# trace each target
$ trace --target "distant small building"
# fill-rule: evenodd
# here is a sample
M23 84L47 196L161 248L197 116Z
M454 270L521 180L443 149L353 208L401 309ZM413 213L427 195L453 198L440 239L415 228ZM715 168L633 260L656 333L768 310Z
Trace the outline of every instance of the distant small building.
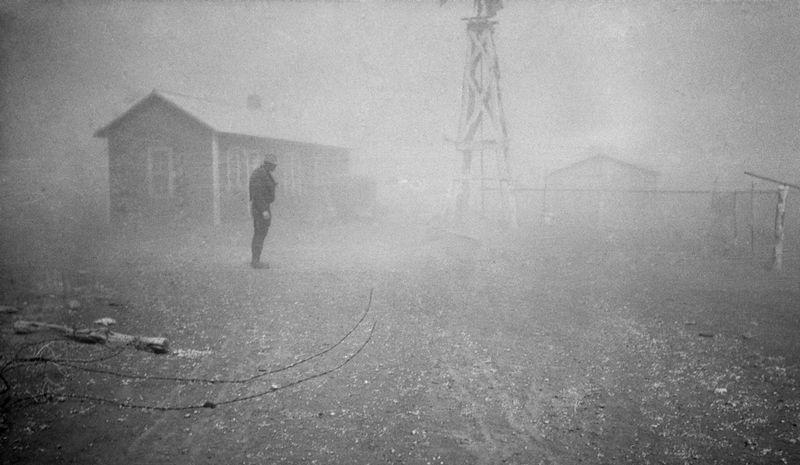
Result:
M580 228L603 229L635 229L644 226L641 222L650 217L645 210L650 207L652 192L656 189L659 176L658 172L599 153L551 172L547 178L548 203L547 209L558 224Z
M273 153L277 160L276 180L279 184L276 205L310 205L326 195L325 181L346 175L349 170L349 150L330 141L308 140L290 129L282 128L263 111L259 97L251 96L240 106L227 105L184 95L155 90L95 133L95 137L108 139L110 211L112 222L131 216L149 218L178 217L217 224L224 221L245 216L248 211L248 180L258 153Z

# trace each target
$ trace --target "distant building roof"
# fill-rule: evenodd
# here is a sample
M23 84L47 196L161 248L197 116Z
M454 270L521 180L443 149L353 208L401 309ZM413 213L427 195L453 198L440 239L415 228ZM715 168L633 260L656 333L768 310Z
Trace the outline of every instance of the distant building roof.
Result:
M306 131L298 124L279 120L259 109L248 109L245 105L239 106L161 90L154 89L150 94L135 104L125 112L95 132L95 137L107 137L108 132L125 120L128 116L156 100L160 100L175 108L215 132L250 136L268 139L277 139L309 143L334 147L343 147L342 141L338 138L327 135L320 137L321 130Z
M651 176L658 176L661 174L657 171L651 170L638 165L623 161L604 154L597 154L589 157L550 172L549 176L557 175L571 170L577 167L593 163L609 163L617 165L630 170L638 171Z

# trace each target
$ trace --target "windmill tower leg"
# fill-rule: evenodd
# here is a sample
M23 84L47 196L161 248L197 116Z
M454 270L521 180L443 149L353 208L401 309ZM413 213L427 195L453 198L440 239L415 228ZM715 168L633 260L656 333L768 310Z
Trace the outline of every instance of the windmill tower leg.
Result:
M494 38L494 26L496 22L484 16L477 16L467 19L467 35L469 43L462 88L462 104L459 125L459 134L455 146L462 152L463 160L460 182L455 200L455 220L459 223L465 216L469 208L469 195L471 188L471 176L472 154L477 151L493 153L495 157L504 220L509 227L517 227L516 203L511 185L511 174L508 151L507 129L499 87L500 73ZM481 187L485 186L482 178Z
M462 152L462 160L461 177L458 181L455 212L455 221L458 225L463 222L466 213L469 207L469 200L471 188L471 175L472 153L471 151L466 150Z
M510 227L514 228L518 227L516 196L511 186L509 161L507 149L503 149L498 155L498 176L500 184L500 188L502 207L504 214L504 219Z

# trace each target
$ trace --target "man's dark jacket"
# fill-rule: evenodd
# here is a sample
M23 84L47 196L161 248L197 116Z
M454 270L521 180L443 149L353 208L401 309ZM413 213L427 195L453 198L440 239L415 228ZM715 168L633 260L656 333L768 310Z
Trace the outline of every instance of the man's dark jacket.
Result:
M254 212L261 213L270 209L270 205L275 199L275 193L276 183L271 174L265 165L262 165L253 171L249 181L249 194L251 203L251 207Z

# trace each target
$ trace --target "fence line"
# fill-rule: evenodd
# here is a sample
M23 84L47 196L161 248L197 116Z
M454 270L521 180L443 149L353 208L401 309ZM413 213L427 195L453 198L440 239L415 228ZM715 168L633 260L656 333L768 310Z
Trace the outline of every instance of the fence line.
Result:
M725 194L744 193L749 194L753 192L757 194L773 194L777 192L777 189L766 190L764 189L752 191L750 189L746 190L673 190L635 189L605 189L583 188L562 188L516 187L511 190L515 192L596 192L619 193L637 193L660 194L687 194L691 195L708 194ZM484 190L489 191L499 191L500 189L496 187L485 187Z
M775 242L775 215L778 198L778 189L738 189L732 190L642 189L554 188L522 186L515 189L519 219L522 227L535 231L548 231L552 233L568 235L571 231L577 234L615 235L634 242L672 244L691 242L729 253L754 256L770 256ZM785 219L785 248L796 256L800 252L800 213L792 199L797 198L790 194ZM489 188L485 194L483 215L490 218L499 217L500 203L498 188Z

